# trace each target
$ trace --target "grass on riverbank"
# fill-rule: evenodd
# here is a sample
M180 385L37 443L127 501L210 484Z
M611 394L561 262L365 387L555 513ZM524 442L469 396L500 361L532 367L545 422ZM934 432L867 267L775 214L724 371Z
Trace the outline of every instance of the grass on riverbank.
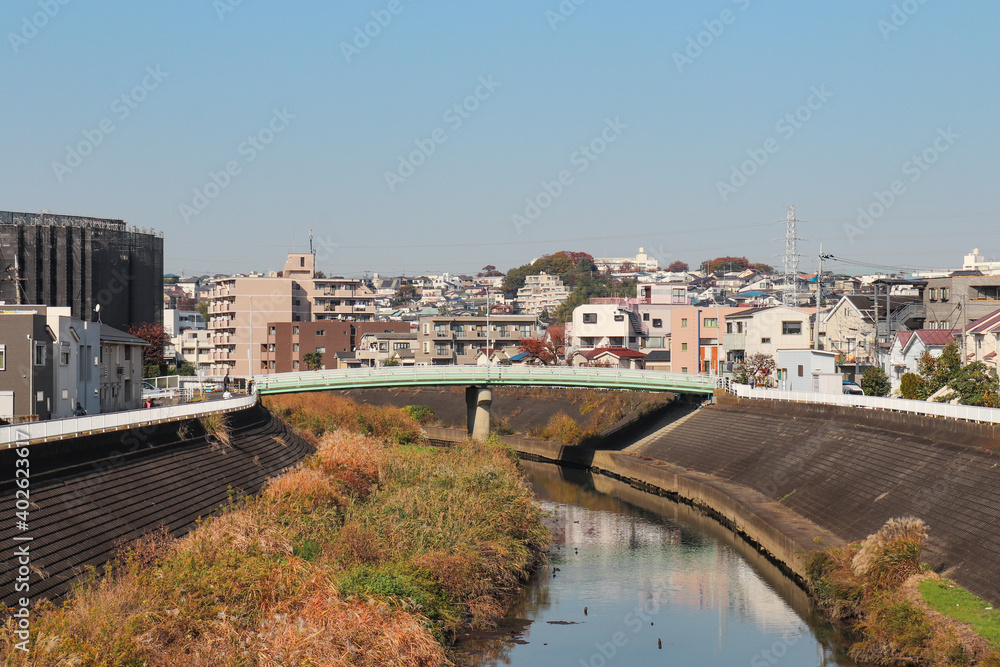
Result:
M908 518L890 520L877 532L859 543L812 552L807 563L807 575L820 606L832 620L847 624L858 633L859 639L850 649L850 656L858 662L880 665L978 665L1000 667L1000 653L962 626L930 613L914 586L922 579L919 557L927 537L927 529L921 520Z
M270 481L260 496L237 501L179 541L155 535L132 546L114 565L96 573L63 605L40 605L33 620L31 653L15 651L9 626L0 644L8 665L196 666L275 665L435 665L446 663L445 641L462 627L488 625L540 558L548 536L511 452L497 443L468 443L445 449L387 442L409 433L413 422L390 407L345 421L355 428L378 430L385 440L327 426L344 414L315 414L321 403L281 401L294 416L323 430L315 455L293 470Z
M964 623L969 623L979 635L988 641L996 648L1000 649L1000 610L995 610L990 604L946 579L925 579L919 583L919 589L926 603L936 611Z

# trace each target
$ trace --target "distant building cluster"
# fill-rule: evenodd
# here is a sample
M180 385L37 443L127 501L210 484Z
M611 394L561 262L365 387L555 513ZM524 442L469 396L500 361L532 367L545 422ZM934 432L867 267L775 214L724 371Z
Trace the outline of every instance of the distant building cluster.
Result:
M763 355L776 360L775 385L808 391L829 374L853 379L869 366L882 367L897 390L904 374L915 371L923 354L940 355L946 344L957 340L967 361L981 361L996 370L1000 333L1000 262L987 261L975 248L959 269L921 276L823 274L778 276L763 266L725 271L665 271L642 247L633 258L594 258L597 272L635 280L635 297L593 298L569 311L562 307L574 290L559 276L540 271L523 277L523 287L506 290L504 275L489 266L480 275L373 276L365 279L328 276L317 270L314 253L289 253L281 271L234 275L162 276L162 237L115 220L0 212L0 418L11 421L65 417L81 410L91 413L134 408L141 404L144 341L121 330L138 324L163 324L166 362L208 380L317 369L466 364L565 364L730 375L746 360Z

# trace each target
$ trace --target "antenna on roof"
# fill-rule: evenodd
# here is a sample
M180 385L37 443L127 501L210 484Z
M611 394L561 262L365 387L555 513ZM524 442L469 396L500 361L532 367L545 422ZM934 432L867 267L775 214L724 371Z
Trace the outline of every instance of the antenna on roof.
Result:
M313 244L313 231L311 228L309 231L309 253L315 255Z

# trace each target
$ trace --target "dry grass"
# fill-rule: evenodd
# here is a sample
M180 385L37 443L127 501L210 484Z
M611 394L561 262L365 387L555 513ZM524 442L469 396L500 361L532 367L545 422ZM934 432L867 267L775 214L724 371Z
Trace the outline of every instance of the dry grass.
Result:
M161 533L134 544L103 572L95 572L66 604L38 606L33 623L34 645L30 654L14 650L10 631L0 639L7 665L61 666L218 665L439 665L448 661L443 641L466 625L488 625L540 558L548 535L510 451L495 443L471 443L448 449L401 446L340 428L319 438L316 454L291 472L270 481L259 496L237 501L179 541ZM300 406L285 405L303 421L323 420ZM385 414L380 423L406 427L407 422Z
M920 571L919 557L927 538L927 526L922 520L911 517L889 519L880 530L866 538L852 561L852 567L856 575L865 578L870 585L880 589L894 588L900 586L906 579Z

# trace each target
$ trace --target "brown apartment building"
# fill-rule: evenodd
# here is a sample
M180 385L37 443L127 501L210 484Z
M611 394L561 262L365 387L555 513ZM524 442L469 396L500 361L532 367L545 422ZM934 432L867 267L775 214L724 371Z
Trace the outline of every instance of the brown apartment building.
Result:
M351 352L364 335L371 333L409 333L410 325L405 322L351 322L331 320L309 322L270 322L267 327L267 339L262 342L261 357L262 372L277 373L307 370L307 365L304 358L306 354L317 353L321 355L323 368L332 369L337 367L335 357L337 353Z

